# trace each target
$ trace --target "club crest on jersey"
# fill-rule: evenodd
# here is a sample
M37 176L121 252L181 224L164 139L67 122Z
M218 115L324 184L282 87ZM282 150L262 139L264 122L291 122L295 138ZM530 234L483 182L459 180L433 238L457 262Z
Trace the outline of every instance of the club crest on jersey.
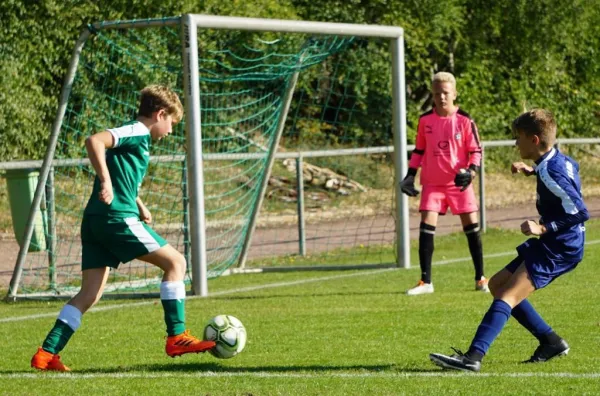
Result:
M439 141L437 145L440 149L445 150L449 148L449 142L447 141Z

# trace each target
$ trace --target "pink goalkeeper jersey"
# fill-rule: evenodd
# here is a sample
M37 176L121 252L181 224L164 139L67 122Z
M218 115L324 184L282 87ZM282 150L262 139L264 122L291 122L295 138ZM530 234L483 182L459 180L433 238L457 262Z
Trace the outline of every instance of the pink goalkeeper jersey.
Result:
M460 168L467 168L471 165L480 166L482 151L476 126L470 115L459 109L449 116L445 117L439 116L433 109L420 116L415 146L409 164L409 168L417 169L421 166L420 180L422 185L432 185L439 186L454 185L454 179Z

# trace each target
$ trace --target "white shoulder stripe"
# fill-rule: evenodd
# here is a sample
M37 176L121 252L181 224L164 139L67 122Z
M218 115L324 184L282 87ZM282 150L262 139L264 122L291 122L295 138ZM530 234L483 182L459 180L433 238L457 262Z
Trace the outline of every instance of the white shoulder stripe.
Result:
M571 180L573 180L575 179L573 165L571 162L568 161L565 163L567 174Z
M537 171L541 180L551 193L561 199L562 205L564 209L567 214L574 214L578 213L577 207L568 194L564 190L549 174L547 167L547 162L543 162L538 166Z
M115 128L107 129L112 135L115 141L114 147L119 147L120 139L129 137L149 135L149 129L141 122L135 122L135 123Z
M552 148L549 153L538 166L541 166L545 164L547 165L547 162L556 155L557 151L555 148Z

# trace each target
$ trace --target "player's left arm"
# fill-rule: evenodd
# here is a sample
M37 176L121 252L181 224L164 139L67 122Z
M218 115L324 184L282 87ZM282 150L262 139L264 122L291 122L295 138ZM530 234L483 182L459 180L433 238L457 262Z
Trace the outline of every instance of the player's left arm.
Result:
M152 221L152 216L149 210L145 205L139 196L136 199L136 203L138 207L140 218L140 220L146 223L146 224L150 224Z
M477 128L473 120L469 118L469 122L465 130L465 146L468 156L468 165L466 171L461 170L455 177L455 186L461 187L461 191L466 190L476 176L480 169L481 164L482 152L481 144L480 143Z
M467 128L466 136L466 140L468 152L468 168L472 176L475 177L475 174L479 172L481 166L482 152L482 148L477 127L474 121L471 118Z
M543 234L547 231L545 226L540 222L541 223L538 223L533 220L526 220L526 221L522 223L520 227L523 234L529 236L539 236Z
M589 213L586 207L580 190L578 171L575 166L568 166L571 170L552 168L546 168L540 175L541 179L549 190L560 199L565 215L561 218L544 224L545 232L556 232L570 227L577 224L581 224L589 219Z

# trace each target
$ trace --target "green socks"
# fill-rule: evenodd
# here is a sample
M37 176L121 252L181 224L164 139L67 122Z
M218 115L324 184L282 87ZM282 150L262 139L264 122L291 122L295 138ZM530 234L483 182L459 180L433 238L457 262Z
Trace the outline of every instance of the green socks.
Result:
M172 336L182 334L185 330L185 299L181 300L161 300L162 305L164 310L164 317L167 329L168 336Z
M58 354L66 345L71 337L74 333L74 330L65 323L59 320L56 320L55 325L48 334L42 345L42 349L53 354Z
M46 337L42 345L42 349L53 354L57 354L62 351L74 333L80 327L82 314L77 308L71 305L67 304L62 309L53 327Z
M164 311L164 318L166 325L168 337L181 334L185 331L185 286L183 281L168 281L161 283L160 292L161 301Z

